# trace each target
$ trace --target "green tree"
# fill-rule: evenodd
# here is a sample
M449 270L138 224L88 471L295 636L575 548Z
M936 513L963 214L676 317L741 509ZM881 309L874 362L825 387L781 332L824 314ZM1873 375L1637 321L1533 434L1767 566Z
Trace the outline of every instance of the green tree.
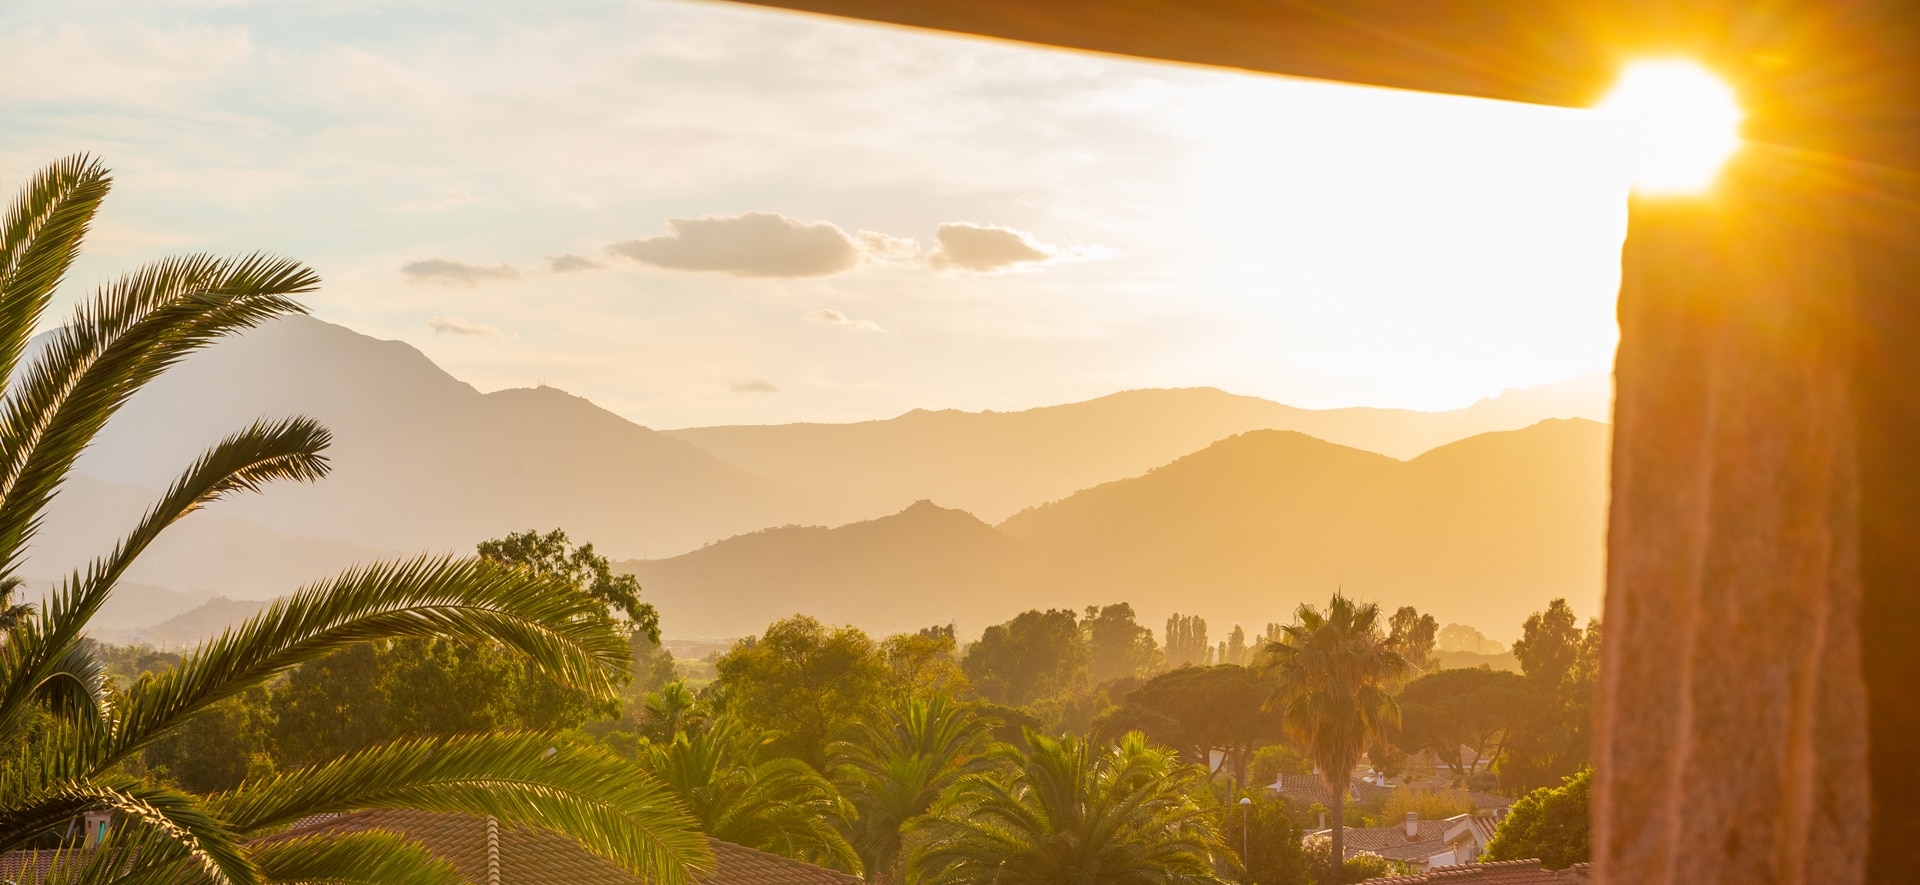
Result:
M1395 742L1408 751L1426 750L1451 767L1456 785L1465 785L1472 774L1460 748L1471 747L1477 755L1475 761L1499 758L1507 735L1529 715L1533 696L1519 674L1482 668L1441 670L1426 674L1408 684L1400 693L1401 727Z
M1264 702L1273 690L1254 669L1229 665L1186 667L1158 675L1126 695L1120 721L1126 721L1125 713L1139 710L1148 714L1137 719L1151 738L1176 748L1189 762L1210 766L1212 750L1222 752L1221 767L1231 769L1237 789L1245 789L1248 767L1255 744L1283 736L1281 717L1265 708Z
M1590 860L1589 795L1592 769L1584 769L1576 775L1565 779L1560 786L1539 788L1516 802L1508 816L1500 823L1482 858L1487 861L1538 859L1549 869L1561 869Z
M1249 764L1249 778L1253 785L1267 785L1276 782L1281 774L1303 776L1313 774L1313 763L1295 747L1286 743L1274 743L1255 750Z
M354 644L403 637L441 636L510 647L559 681L607 698L626 662L621 638L594 614L600 605L561 582L479 560L431 558L362 567L303 589L181 657L176 666L115 693L102 662L82 636L124 576L170 525L222 499L279 481L315 481L326 475L328 432L308 419L258 422L223 439L185 468L114 548L56 586L44 605L15 622L0 647L0 734L13 734L25 722L40 728L31 751L0 758L0 852L58 836L79 813L103 806L119 812L101 851L69 857L68 882L211 881L250 885L266 881L452 882L453 868L403 841L360 834L249 846L246 840L314 813L377 807L419 807L495 815L510 823L556 827L633 873L680 881L706 863L707 849L658 783L607 755L573 747L547 754L549 735L494 735L380 745L359 754L274 774L210 796L199 796L129 773L142 752L302 663ZM315 289L318 278L298 263L264 256L167 258L107 283L28 356L31 339L110 184L106 170L90 158L73 156L31 177L0 221L0 583L13 578L48 509L88 445L130 397L189 353L227 336L301 309L292 297Z
M941 630L923 630L916 633L888 636L879 646L889 672L889 683L895 692L903 692L915 697L955 696L964 694L968 688L967 678L960 666L952 628L948 627Z
M1374 852L1360 852L1344 860L1337 875L1330 874L1332 867L1333 841L1325 834L1317 834L1304 839L1303 854L1312 885L1348 885L1374 879L1410 875L1416 872L1411 866L1403 862L1386 858Z
M852 627L830 629L810 617L794 616L771 625L762 636L743 639L717 661L716 667L725 695L725 709L741 719L778 734L775 752L800 759L820 770L827 766L827 746L846 732L851 724L869 718L886 704L890 669L879 648L864 632Z
M1096 685L1126 677L1146 677L1159 665L1160 654L1151 630L1138 623L1133 608L1127 602L1103 606L1088 606L1081 626L1088 651L1089 681Z
M147 765L156 777L192 792L203 793L233 789L249 778L269 775L275 770L270 750L271 716L265 688L256 687L220 702L152 743L143 754Z
M1291 815L1286 801L1262 788L1245 794L1249 804L1242 806L1236 803L1222 806L1221 810L1225 817L1224 835L1227 844L1240 856L1243 875L1240 880L1251 885L1311 885L1302 845L1302 831Z
M1573 612L1564 599L1554 599L1545 611L1532 614L1523 625L1523 636L1514 643L1514 653L1519 660L1531 695L1530 713L1512 732L1496 767L1502 789L1511 796L1555 783L1588 765L1593 692L1599 665L1601 625L1592 619L1582 631Z
M1142 735L1131 733L1114 746L1101 746L1070 736L1056 741L1028 731L1025 751L1014 756L1010 772L969 776L956 785L931 814L912 823L908 867L926 885L955 885L990 882L1006 885L1151 882L1169 885L1225 885L1217 871L1231 867L1231 852L1224 841L1206 788L1204 769L1179 763L1172 752L1150 746Z
M863 870L856 850L832 824L852 811L831 783L799 759L765 755L770 736L748 731L737 720L722 718L697 736L681 732L668 744L645 747L641 766L665 784L688 807L703 832L717 839L858 874Z
M565 532L557 528L543 535L533 530L510 534L503 538L481 542L477 547L479 556L501 563L526 568L538 574L561 579L603 603L609 612L624 616L631 628L657 644L659 640L659 623L657 611L652 605L640 601L641 587L634 575L615 575L607 558L596 554L591 543L572 547Z
M661 744L670 743L683 732L695 731L701 723L697 699L682 681L674 681L643 697L639 713L640 734L651 742Z
M1423 671L1430 669L1439 627L1437 621L1430 615L1423 615L1410 605L1397 609L1390 620L1390 641L1414 670Z
M877 881L904 882L900 859L902 832L907 822L928 813L940 796L966 776L988 770L994 764L990 752L994 744L989 723L948 696L910 697L892 707L880 723L860 723L853 739L834 745L834 777L859 812L851 828L853 841L867 870Z
M993 703L1020 706L1067 691L1085 678L1089 653L1073 612L1055 609L1043 612L1036 610L1024 612L1004 624L987 627L980 640L968 646L961 666L975 691Z
M1220 663L1244 666L1249 663L1248 658L1249 648L1247 644L1245 631L1237 623L1233 628L1223 646L1218 661Z
M270 693L272 745L283 768L307 765L354 752L390 738L380 652L372 642L348 646L293 668Z
M1177 613L1168 618L1165 630L1165 655L1167 666L1174 668L1211 663L1212 650L1209 644L1207 623L1198 616L1184 616Z
M1277 680L1271 702L1281 714L1286 727L1301 741L1333 796L1333 820L1340 821L1352 771L1363 748L1397 724L1399 713L1390 689L1410 668L1380 630L1378 605L1356 603L1336 593L1324 613L1305 603L1297 609L1295 622L1282 628L1282 639L1265 644L1263 665ZM1331 828L1331 858L1343 858L1344 829L1337 825Z

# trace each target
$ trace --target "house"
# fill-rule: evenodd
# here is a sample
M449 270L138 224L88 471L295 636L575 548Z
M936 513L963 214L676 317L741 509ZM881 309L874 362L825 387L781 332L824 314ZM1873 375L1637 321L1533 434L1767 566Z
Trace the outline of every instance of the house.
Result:
M1317 775L1296 775L1282 774L1266 788L1285 799L1296 808L1305 809L1316 803L1331 808L1333 795ZM1434 780L1396 783L1385 778L1355 777L1349 780L1347 796L1349 803L1360 804L1383 802L1395 789L1404 786L1417 790L1441 791L1452 788L1446 782ZM1490 815L1496 820L1504 816L1514 800L1492 794L1469 792L1475 814Z
M1437 820L1420 820L1417 814L1409 813L1405 821L1390 827L1359 828L1349 827L1343 830L1343 851L1348 858L1361 853L1372 853L1426 870L1473 862L1482 854L1493 837L1498 822L1491 816L1464 814ZM1307 838L1329 834L1330 829L1307 833Z
M406 810L369 810L306 818L281 833L255 840L262 843L296 836L381 831L395 833L421 844L431 853L451 863L472 885L645 885L644 880L591 853L567 837L541 829L500 825L485 816ZM707 839L715 860L713 872L695 879L696 885L862 885L859 877L726 842ZM18 851L0 855L0 878L30 885L44 878L60 853L53 851ZM74 852L65 852L71 864Z
M1520 860L1483 864L1466 864L1438 867L1417 875L1368 880L1367 885L1585 885L1589 881L1587 864L1579 864L1566 870L1552 871L1544 869L1539 860Z

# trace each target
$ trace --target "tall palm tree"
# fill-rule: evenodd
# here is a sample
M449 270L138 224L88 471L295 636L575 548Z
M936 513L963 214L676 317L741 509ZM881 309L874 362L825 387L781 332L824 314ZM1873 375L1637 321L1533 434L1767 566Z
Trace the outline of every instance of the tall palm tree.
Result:
M1332 796L1332 864L1338 872L1344 858L1344 802L1352 770L1365 746L1397 724L1399 716L1392 688L1411 668L1381 631L1379 606L1371 603L1360 604L1336 593L1324 613L1305 603L1297 609L1295 623L1282 627L1279 638L1264 643L1260 666L1275 678L1275 691L1269 703L1281 713L1285 727L1302 741Z
M402 840L377 836L309 837L249 842L310 814L368 808L412 808L473 813L560 830L636 873L676 883L711 861L683 810L661 785L605 752L572 747L540 734L483 735L389 744L201 797L128 775L123 762L215 705L341 647L388 638L433 636L506 646L558 681L598 698L612 698L627 654L598 602L562 581L475 559L430 558L362 567L305 588L183 656L177 666L119 693L110 692L103 665L82 640L83 632L136 559L174 522L222 498L280 480L313 481L326 475L329 432L305 417L256 423L229 436L190 464L115 548L60 583L37 610L22 614L0 646L0 734L19 734L21 722L36 721L30 742L0 757L0 852L63 831L78 814L103 807L116 813L102 850L70 858L56 878L71 883L156 882L225 885L322 881L384 883L449 881L451 868ZM228 259L200 255L162 260L104 285L30 356L29 343L111 183L105 168L86 156L62 160L31 178L0 221L0 583L13 580L50 504L84 449L131 396L171 366L205 344L301 309L294 296L316 288L317 276L297 262L257 255Z
M854 873L862 872L859 854L833 824L851 811L834 786L802 760L788 757L763 758L763 751L773 736L748 731L735 720L722 717L697 735L682 731L669 744L644 746L640 763L688 807L702 831L714 838Z
M1137 732L1126 734L1115 746L1100 746L1072 736L1054 740L1028 730L1025 752L1011 751L1011 773L967 775L928 815L909 824L909 869L915 881L935 885L1149 885L1225 885L1220 873L1234 866L1211 813L1195 798L1209 795L1204 768L1180 763L1172 751L1152 746Z
M851 828L854 842L873 882L896 882L904 880L899 867L902 831L907 822L929 812L941 795L966 776L986 771L994 765L993 741L988 722L947 696L909 697L887 712L884 722L861 722L853 739L835 744L830 750L835 762L832 772L859 813Z

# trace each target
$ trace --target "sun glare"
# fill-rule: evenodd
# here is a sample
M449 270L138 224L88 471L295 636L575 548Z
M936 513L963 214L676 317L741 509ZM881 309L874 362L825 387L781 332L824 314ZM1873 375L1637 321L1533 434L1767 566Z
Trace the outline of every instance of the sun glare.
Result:
M1691 61L1670 60L1633 63L1625 68L1617 85L1597 108L1619 136L1628 161L1634 189L1643 194L1673 194L1698 193L1711 187L1722 166L1741 145L1739 130L1743 115L1733 91L1719 76Z

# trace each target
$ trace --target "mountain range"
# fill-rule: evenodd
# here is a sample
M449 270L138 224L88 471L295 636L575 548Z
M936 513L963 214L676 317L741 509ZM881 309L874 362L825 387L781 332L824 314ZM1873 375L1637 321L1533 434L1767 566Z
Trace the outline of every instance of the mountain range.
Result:
M826 539L804 567L825 575L853 556L896 582L840 619L863 622L908 601L887 624L975 617L957 588L995 586L967 598L1025 599L1035 581L1077 588L1090 573L1134 580L1132 568L1097 566L1091 516L1055 523L1115 493L1102 484L1147 481L1222 440L1260 430L1297 431L1359 451L1381 466L1475 434L1526 427L1548 417L1605 417L1609 389L1604 377L1508 392L1465 409L1435 413L1377 409L1307 410L1205 388L1128 391L1082 403L1012 412L912 411L891 419L853 423L650 429L552 387L482 392L447 374L416 349L306 317L283 319L194 355L133 399L82 460L21 573L43 581L70 572L101 551L201 448L260 417L309 414L333 429L332 476L312 486L280 486L222 503L177 525L129 579L158 588L150 606L127 608L126 618L151 624L180 613L190 600L269 598L356 563L421 551L468 551L476 541L521 529L561 527L606 553L667 570L775 537ZM742 632L765 624L709 622L693 611L678 625L669 606L670 633ZM768 590L789 611L840 612L840 597L805 598ZM1564 466L1599 495L1606 484L1584 463ZM948 526L935 545L918 526L922 519ZM946 562L939 551L974 549L965 562ZM1173 533L1154 543L1164 544L1210 541ZM967 512L939 516L919 499ZM661 599L680 591L661 572ZM1187 573L1153 564L1161 581ZM838 529L764 529L796 525L841 525ZM1114 532L1140 523L1115 516Z
M683 635L739 635L795 611L890 632L955 621L965 636L1023 609L1131 601L1150 625L1173 612L1204 615L1221 634L1236 621L1256 631L1267 621L1288 621L1297 602L1321 599L1337 590L1506 633L1553 596L1566 596L1583 612L1595 612L1602 574L1609 427L1579 419L1549 420L1523 430L1482 434L1403 461L1286 431L1255 431L1233 436L1143 475L1097 486L989 525L967 513L921 501L889 517L834 528L786 527L742 535L679 557L622 564L642 581L666 621Z

